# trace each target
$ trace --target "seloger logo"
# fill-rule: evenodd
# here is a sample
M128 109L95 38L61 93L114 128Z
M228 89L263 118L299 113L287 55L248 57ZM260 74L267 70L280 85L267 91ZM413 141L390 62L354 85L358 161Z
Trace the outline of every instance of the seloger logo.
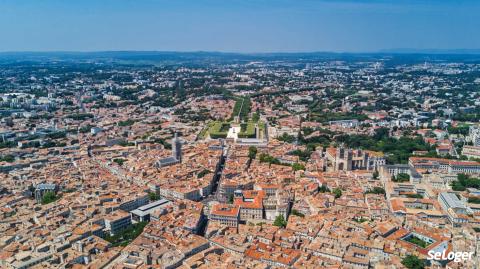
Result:
M474 253L475 252L450 252L446 253L446 249L441 252L435 252L434 250L430 250L428 253L428 260L438 260L436 261L445 260L453 260L454 262L458 262L462 261L471 260Z

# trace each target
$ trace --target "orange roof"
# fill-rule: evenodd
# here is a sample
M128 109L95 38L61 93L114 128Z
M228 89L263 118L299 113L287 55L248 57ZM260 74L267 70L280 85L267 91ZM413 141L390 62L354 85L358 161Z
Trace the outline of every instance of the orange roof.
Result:
M278 184L269 184L264 183L260 184L257 184L259 188L260 187L262 189L276 189L280 188L280 185Z
M118 211L114 211L110 214L106 216L105 215L105 220L114 221L125 218L125 217L129 217L130 215L129 213L121 210L116 210Z
M262 199L257 199L257 198L250 202L246 201L244 201L240 198L236 198L233 204L242 208L259 209L263 208L263 206Z
M444 144L437 146L437 149L440 150L449 150L453 147L450 145L442 145Z
M414 163L416 162L420 162L435 161L441 163L453 165L463 165L480 166L480 163L473 161L461 161L446 159L442 158L424 157L410 157L409 160Z
M336 155L336 148L332 147L330 147L326 149L326 152L331 155L334 156Z
M434 138L425 138L424 141L430 144L434 144L437 143L437 140Z
M225 216L234 217L238 216L239 212L239 208L237 205L221 204L216 204L212 206L211 214L219 216Z
M242 190L243 197L248 199L263 198L265 197L265 191L261 190L244 190L243 192Z
M397 211L401 211L405 212L406 209L404 203L399 199L392 199L391 202L392 209L395 213Z
M466 166L464 165L469 166L480 166L480 163L473 161L450 161L450 165L459 165Z

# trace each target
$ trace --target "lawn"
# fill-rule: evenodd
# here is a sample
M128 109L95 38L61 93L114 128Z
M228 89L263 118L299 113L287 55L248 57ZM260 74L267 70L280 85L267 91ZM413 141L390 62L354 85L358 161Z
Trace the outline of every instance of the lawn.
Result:
M229 127L230 129L230 124L225 122L214 122L208 131L212 139L222 138L226 138L228 133Z
M249 97L245 96L246 97L236 97L236 102L233 109L231 117L231 119L234 119L235 116L239 116L241 121L247 118L251 108L251 102Z
M255 138L256 136L255 127L255 123L251 121L247 122L249 123L243 123L239 126L241 126L241 130L239 134L238 135L239 138Z
M126 246L130 243L143 232L143 230L147 224L147 222L140 222L131 225L127 228L120 232L112 236L111 235L107 235L105 236L105 240L111 243L113 247L120 246Z
M429 243L424 241L421 239L417 237L412 235L412 236L408 237L410 238L405 239L405 241L412 243L419 246L423 248L425 248L429 245L430 245Z
M55 193L56 192L49 191L44 194L42 199L41 202L42 205L48 204L56 201L61 198L60 197L60 196Z

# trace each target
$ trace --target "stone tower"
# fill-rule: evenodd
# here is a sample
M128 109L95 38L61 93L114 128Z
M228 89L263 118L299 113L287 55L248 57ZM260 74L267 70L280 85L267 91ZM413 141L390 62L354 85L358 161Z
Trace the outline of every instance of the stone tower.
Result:
M180 139L178 137L177 133L175 133L174 137L172 140L172 157L176 159L177 161L181 162L182 160L182 147Z

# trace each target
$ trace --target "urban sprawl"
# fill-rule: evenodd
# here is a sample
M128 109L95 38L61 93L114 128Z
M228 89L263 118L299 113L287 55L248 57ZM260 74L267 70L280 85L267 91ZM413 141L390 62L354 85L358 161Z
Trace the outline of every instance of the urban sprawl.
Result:
M201 54L196 58L172 57L154 62L131 59L36 58L32 60L8 58L0 63L0 267L16 269L35 268L110 268L114 269L191 268L479 268L480 223L480 60L469 57L439 57L424 55L376 55L344 56L299 55L207 56Z

